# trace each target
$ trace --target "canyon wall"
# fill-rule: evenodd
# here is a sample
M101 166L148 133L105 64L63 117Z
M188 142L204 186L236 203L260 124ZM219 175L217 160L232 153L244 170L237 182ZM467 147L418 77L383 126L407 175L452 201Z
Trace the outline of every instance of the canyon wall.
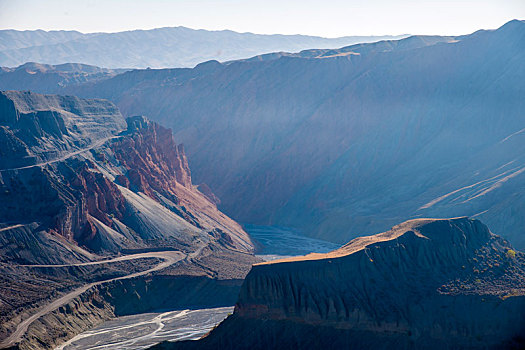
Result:
M0 204L0 249L0 344L7 342L23 348L49 348L115 315L156 310L161 308L186 307L210 303L215 295L220 303L228 301L233 304L241 280L254 262L259 261L253 254L253 243L241 226L216 208L218 199L205 184L197 185L193 183L183 146L175 142L171 131L139 115L124 119L114 104L105 100L88 100L70 96L42 95L29 92L0 92ZM91 288L58 308L49 310L29 324L27 332L22 329L19 338L15 331L22 322L52 302L90 283L128 277L151 270L150 274L117 283L107 282ZM140 256L124 265L121 261L92 265L82 264L126 255L160 251L169 251L178 257L158 271L151 269L161 263L157 258L143 262ZM189 296L177 295L173 294L178 289Z
M266 349L276 346L289 349L299 346L310 348L341 347L353 349L376 348L440 349L445 348L505 348L520 340L525 327L525 255L514 250L507 241L493 234L480 221L464 218L445 220L416 220L403 223L382 234L358 238L339 249L327 254L315 254L255 265L244 282L233 314L208 336L197 342L188 342L174 345L164 344L158 348L193 348Z
M67 87L66 91L83 96L109 98L117 104L125 115L143 113L173 129L177 139L185 143L194 180L208 184L221 200L220 208L241 222L298 228L309 236L342 243L360 235L381 232L399 222L418 217L474 216L486 222L495 232L512 240L518 248L525 247L525 237L522 233L524 196L523 119L525 84L525 22L514 20L495 30L454 37L416 36L400 40L357 45L331 50L310 50L295 54L276 54L222 64L214 61L202 63L192 69L140 70L128 72L100 82Z

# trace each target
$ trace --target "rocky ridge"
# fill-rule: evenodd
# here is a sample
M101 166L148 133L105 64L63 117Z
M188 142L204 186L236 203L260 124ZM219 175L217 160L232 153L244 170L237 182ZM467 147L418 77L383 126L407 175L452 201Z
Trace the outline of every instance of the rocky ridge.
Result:
M325 255L313 255L255 265L245 280L233 314L201 341L169 345L165 343L158 348L188 348L267 349L276 346L287 349L299 347L323 348L327 345L355 349L372 347L377 348L436 349L440 348L491 349L519 346L525 327L525 255L514 250L507 241L493 234L480 221L466 218L449 219L425 219L408 221L378 235L358 238L339 249Z
M77 63L68 63L57 65L51 65L32 62L28 62L15 68L0 67L0 90L29 90L39 93L59 93L66 86L98 81L111 78L125 71L124 69L118 69L114 70Z
M192 276L207 280L237 280L243 278L255 259L250 238L239 225L218 210L211 192L203 193L193 184L183 146L175 144L172 132L140 115L124 119L114 104L104 100L86 100L68 96L42 95L29 92L8 91L0 93L0 202L8 204L0 207L0 267L4 283L0 287L0 344L19 322L53 300L91 281L85 268L74 274L77 265L130 253L166 251L182 256L162 270L151 272L175 286L183 276ZM31 324L19 343L20 348L48 348L84 329L114 315L115 301L108 292L103 301L96 302L82 294L71 302L78 309L93 310L93 317L83 323L68 309L56 310ZM147 270L160 262L150 258L143 262L133 260L137 270L122 263L99 265L96 282ZM159 304L146 301L153 295L145 294L142 304L160 308ZM42 336L52 329L58 334L55 340ZM135 292L130 288L121 294L123 301ZM25 297L17 297L13 290L27 290ZM93 295L97 292L92 288L84 292ZM56 324L69 324L62 331ZM26 263L45 267L25 267ZM35 326L41 322L48 326ZM54 268L56 264L68 265ZM238 290L238 283L231 288Z
M193 185L182 145L175 144L171 131L140 117L128 118L127 124L114 105L106 101L85 100L20 92L5 92L3 96L2 130L1 187L0 197L7 205L0 208L0 216L6 225L25 224L33 220L71 241L96 252L105 251L116 252L123 248L145 247L155 240L165 240L168 245L188 248L197 244L195 240L217 239L233 248L248 252L252 250L249 238L239 225L218 211L215 205ZM169 215L154 223L154 219L163 215ZM158 206L163 213L154 212Z
M240 33L228 30L216 31L198 30L182 27L166 27L147 30L135 30L112 33L92 33L86 34L73 31L44 31L40 30L30 31L0 30L0 66L12 67L31 61L35 61L50 64L60 64L68 62L79 62L108 68L133 68L192 67L201 62L213 59L224 61L249 57L264 53L278 51L295 51L315 47L339 47L361 42L372 42L385 39L405 37L407 35L389 36L352 36L336 38L328 38L300 35L265 35L250 33Z

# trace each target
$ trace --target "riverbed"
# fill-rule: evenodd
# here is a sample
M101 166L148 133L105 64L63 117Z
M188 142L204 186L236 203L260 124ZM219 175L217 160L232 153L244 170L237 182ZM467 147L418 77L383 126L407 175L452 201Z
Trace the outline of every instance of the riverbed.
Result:
M233 307L216 308L195 310L181 310L158 313L148 313L121 317L105 322L97 328L81 333L66 343L54 349L56 350L133 350L145 349L163 341L195 340L200 338L233 312Z
M195 340L200 338L233 312L233 306L227 307L193 310L181 310L142 314L120 317L106 322L94 329L84 332L54 350L134 350L145 349L163 341ZM294 230L280 227L266 226L245 225L245 229L258 243L257 255L266 261L293 256L304 255L311 253L325 253L338 248L337 244L304 236Z

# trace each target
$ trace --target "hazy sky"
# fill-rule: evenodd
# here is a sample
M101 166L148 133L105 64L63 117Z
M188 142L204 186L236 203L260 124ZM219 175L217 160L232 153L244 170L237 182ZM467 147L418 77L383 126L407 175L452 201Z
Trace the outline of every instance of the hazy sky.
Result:
M447 0L443 1L413 0L326 0L322 1L304 0L161 0L0 0L0 29L43 29L47 30L64 29L85 32L111 32L135 29L147 29L170 26L184 26L197 29L229 29L242 32L294 34L306 34L332 37L345 35L418 34L466 34L482 28L487 29L496 28L513 18L525 19L525 0Z

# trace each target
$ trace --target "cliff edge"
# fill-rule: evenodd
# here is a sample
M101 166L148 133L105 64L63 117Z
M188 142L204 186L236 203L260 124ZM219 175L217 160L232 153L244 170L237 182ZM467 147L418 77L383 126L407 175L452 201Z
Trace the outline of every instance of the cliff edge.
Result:
M381 234L355 239L339 249L327 254L318 254L255 265L244 282L234 313L205 338L197 342L162 344L158 348L225 348L229 349L310 348L347 348L351 349L374 348L430 349L447 348L507 348L523 346L523 336L525 328L525 258L523 253L515 251L507 241L492 233L479 221L463 217L451 219L422 219L407 221Z

